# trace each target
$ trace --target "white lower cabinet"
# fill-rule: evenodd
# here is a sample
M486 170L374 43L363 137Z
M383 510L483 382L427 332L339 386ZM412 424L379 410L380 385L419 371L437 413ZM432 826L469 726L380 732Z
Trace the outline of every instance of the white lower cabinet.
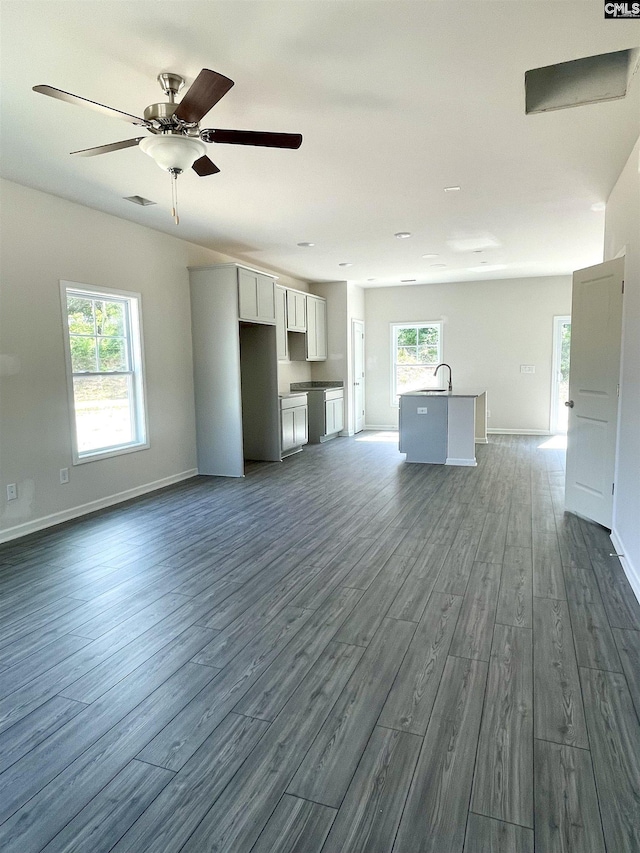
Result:
M344 428L344 398L341 396L334 399L328 399L325 403L325 434L330 435L338 433Z
M281 457L285 457L301 450L304 444L308 443L308 417L307 396L306 392L280 398L281 424Z
M319 388L308 390L309 424L309 443L321 443L335 437L344 429L344 391L342 387L336 388Z

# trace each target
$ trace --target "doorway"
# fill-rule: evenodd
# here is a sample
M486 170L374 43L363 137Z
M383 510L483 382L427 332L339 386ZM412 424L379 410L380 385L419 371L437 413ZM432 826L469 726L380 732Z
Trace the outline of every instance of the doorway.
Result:
M571 317L568 315L554 316L553 338L552 385L550 430L552 434L566 434L568 423L568 409L565 405L569 398L570 345L571 341Z
M364 402L365 382L364 361L365 357L364 348L364 322L360 320L352 320L352 356L353 378L353 413L354 433L358 433L364 430L365 422L365 407Z

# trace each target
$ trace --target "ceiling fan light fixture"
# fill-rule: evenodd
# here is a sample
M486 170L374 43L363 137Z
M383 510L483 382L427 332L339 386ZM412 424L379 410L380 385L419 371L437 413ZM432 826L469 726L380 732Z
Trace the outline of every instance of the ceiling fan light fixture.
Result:
M151 137L146 137L140 141L139 147L149 156L164 170L174 173L181 173L191 168L196 161L205 154L206 148L204 143L197 139L176 134L164 134Z

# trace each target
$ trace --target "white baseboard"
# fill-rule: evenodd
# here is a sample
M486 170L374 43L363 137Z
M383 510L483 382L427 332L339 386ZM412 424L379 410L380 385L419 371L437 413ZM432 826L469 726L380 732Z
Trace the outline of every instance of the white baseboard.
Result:
M79 517L131 499L193 477L199 473L196 468L165 478L87 503L10 527L0 532L0 544Z
M364 430L379 431L391 431L398 432L398 425L375 425L365 424Z
M624 572L637 599L640 603L640 572L628 556L622 540L616 531L612 530L610 537L616 553L623 555L620 559Z
M524 429L517 429L495 428L488 428L486 433L495 434L518 435L531 435L548 436L552 434L550 430Z
M453 466L477 467L477 462L475 458L451 458L447 457L444 465Z

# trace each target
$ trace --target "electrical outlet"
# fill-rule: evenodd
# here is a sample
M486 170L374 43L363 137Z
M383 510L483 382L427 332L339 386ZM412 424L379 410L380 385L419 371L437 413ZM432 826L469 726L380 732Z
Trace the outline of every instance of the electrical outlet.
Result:
M68 468L61 468L59 473L60 479L60 484L65 484L69 482L69 472Z
M428 412L428 408L426 407L418 407L417 410L417 414L427 414Z
M17 487L15 483L13 484L8 484L6 488L7 494L7 501L11 501L17 499Z
M520 370L521 374L535 374L535 365L525 364L521 364L520 366Z

